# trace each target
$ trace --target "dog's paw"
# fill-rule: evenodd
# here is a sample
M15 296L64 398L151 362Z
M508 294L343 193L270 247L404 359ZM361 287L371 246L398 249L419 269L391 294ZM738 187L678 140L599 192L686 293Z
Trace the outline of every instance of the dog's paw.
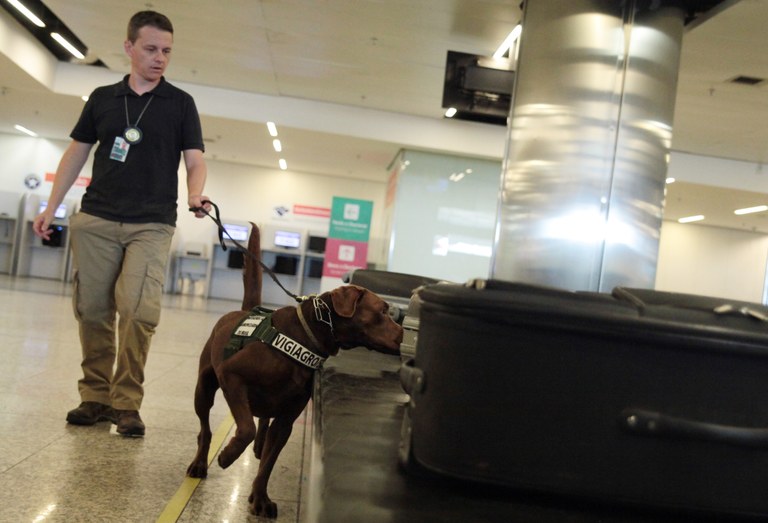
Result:
M207 478L207 465L204 463L192 462L194 463L190 464L187 470L187 476L195 478Z
M218 463L221 468L225 469L231 465L235 460L237 456L232 457L229 453L226 452L227 448L223 449L216 459Z
M250 506L250 511L253 515L269 518L277 518L277 504L269 499L268 497L261 498L254 500L253 492L248 499Z

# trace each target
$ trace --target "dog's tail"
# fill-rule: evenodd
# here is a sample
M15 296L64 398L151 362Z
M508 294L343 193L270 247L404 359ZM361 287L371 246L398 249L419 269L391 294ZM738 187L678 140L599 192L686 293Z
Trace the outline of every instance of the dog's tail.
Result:
M242 310L249 310L254 307L262 304L262 269L261 265L260 232L257 225L251 222L251 230L248 243L248 254L244 253L243 277L244 291L242 305Z

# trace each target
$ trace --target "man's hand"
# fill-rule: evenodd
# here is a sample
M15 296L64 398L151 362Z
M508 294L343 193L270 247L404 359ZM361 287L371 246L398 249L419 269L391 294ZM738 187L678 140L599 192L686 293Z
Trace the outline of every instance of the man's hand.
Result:
M35 235L46 240L50 240L50 236L53 230L50 226L54 219L53 212L49 212L47 207L46 210L41 213L34 218L32 225Z
M188 198L188 203L190 210L195 209L195 217L200 218L204 218L211 209L212 208L208 197L204 195L190 195ZM201 208L205 210L205 212L202 211Z

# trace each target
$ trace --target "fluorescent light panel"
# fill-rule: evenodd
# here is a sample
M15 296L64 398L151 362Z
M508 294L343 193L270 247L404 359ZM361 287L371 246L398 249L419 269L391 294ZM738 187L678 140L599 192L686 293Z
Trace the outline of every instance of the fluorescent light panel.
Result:
M38 137L37 133L34 132L20 125L16 124L15 126L14 124L14 128L19 131L33 137Z
M38 27L43 28L45 27L45 23L37 16L33 13L25 6L17 0L7 0L8 2L34 24Z
M266 124L270 135L275 138L278 134L275 123L270 121Z
M70 43L62 36L58 33L52 31L51 37L55 40L74 56L79 59L83 59L86 57Z
M281 170L287 170L287 163L285 159L281 158L280 160L279 158L279 165Z
M768 210L768 205L761 205L757 206L739 209L734 211L734 214L739 215L762 212Z
M281 142L279 139L274 139L273 142L273 147L276 152L280 152L282 151L282 147Z
M705 216L701 215L693 215L695 216L690 216L678 219L679 224L680 223L689 223L694 222L701 221L705 219Z

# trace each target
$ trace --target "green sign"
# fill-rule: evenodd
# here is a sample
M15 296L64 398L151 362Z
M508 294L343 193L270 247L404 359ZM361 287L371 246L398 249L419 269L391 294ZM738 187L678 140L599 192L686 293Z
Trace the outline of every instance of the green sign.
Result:
M334 238L362 242L368 242L372 215L373 201L360 200L338 197L334 197L332 204L329 233L329 238Z

